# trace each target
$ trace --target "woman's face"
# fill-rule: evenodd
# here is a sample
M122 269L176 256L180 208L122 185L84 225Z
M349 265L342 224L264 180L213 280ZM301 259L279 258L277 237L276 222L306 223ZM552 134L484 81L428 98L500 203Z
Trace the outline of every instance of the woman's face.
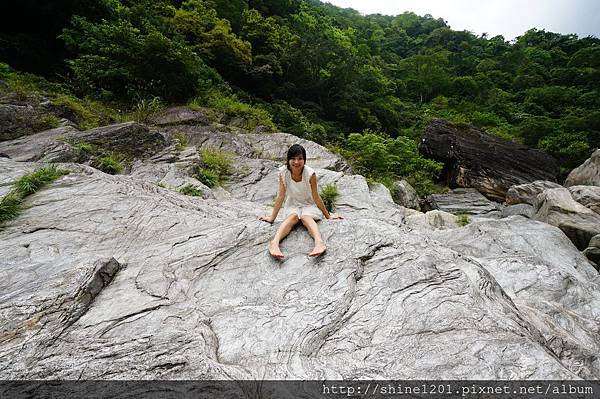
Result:
M289 165L292 169L293 170L297 171L301 170L304 165L305 161L301 154L293 157L289 159Z

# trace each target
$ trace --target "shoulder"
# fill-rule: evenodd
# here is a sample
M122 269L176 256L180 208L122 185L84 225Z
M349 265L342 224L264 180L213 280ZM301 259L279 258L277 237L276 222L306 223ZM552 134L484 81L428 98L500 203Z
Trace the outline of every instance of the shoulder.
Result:
M284 165L278 168L278 175L282 182L285 184L287 177L287 173L289 173L289 171L285 165Z
M304 173L309 177L313 176L314 174L316 177L316 173L314 169L309 166L305 165L304 168Z
M288 170L286 166L284 165L283 165L278 168L278 174L283 177L284 177L286 173Z

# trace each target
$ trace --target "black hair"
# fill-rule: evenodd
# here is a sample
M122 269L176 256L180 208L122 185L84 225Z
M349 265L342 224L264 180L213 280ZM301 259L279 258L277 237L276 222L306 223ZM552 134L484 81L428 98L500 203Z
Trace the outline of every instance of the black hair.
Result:
M298 144L294 144L288 149L287 156L286 167L287 165L288 170L291 170L289 164L290 159L291 159L299 155L301 155L305 162L306 160L306 151L304 147Z

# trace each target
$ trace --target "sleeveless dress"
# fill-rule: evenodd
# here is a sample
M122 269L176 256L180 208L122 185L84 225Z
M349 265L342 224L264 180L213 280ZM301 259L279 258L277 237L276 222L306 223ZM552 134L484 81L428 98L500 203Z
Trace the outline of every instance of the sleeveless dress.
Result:
M282 179L286 190L286 199L284 207L284 216L287 217L295 212L299 217L308 215L317 221L322 219L323 215L315 203L312 197L312 192L309 179L315 173L314 169L306 165L303 166L302 179L300 182L296 182L292 179L290 169L289 171L285 165L279 168L279 175Z

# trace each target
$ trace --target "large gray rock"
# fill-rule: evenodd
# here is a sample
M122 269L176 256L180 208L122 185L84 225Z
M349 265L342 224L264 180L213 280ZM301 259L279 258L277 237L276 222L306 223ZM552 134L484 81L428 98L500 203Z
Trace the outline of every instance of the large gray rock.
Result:
M568 188L574 200L585 206L600 215L600 186L571 186Z
M127 122L81 131L69 126L58 128L0 143L0 152L15 160L23 161L66 162L78 160L79 156L69 143L87 143L95 145L105 151L114 151L131 158L148 157L165 148L166 144L165 138L157 132L151 132L143 125L133 122Z
M78 130L69 126L52 129L31 135L18 138L10 141L0 142L0 152L5 154L12 159L18 161L39 161L66 160L70 159L75 156L68 145L64 141L65 136L77 135Z
M567 177L564 184L566 187L584 185L600 186L600 149L597 149L584 163L572 171L570 173Z
M0 141L10 140L23 135L35 132L35 126L39 116L39 112L29 105L0 104Z
M305 147L307 154L307 163L313 167L348 172L350 169L348 165L342 158L331 152L324 147L316 143L302 139L287 133L255 134L244 134L221 132L210 126L192 126L182 125L164 127L159 130L169 134L180 133L185 134L189 141L189 145L196 145L199 149L208 148L232 153L239 157L254 159L265 159L274 161L284 165L288 148L294 144L299 144Z
M77 117L68 107L53 104L49 99L38 94L5 93L0 95L0 142L43 131L60 126L74 126L74 122Z
M564 188L549 189L539 194L536 205L534 218L560 228L569 238L578 249L584 250L593 236L600 233L600 215L580 204L573 199L568 189Z
M321 181L336 181L341 192L339 206L346 220L319 222L329 250L319 260L305 256L313 244L304 227L295 228L281 246L286 258L281 262L270 259L265 246L278 227L256 220L270 208L244 198L219 201L184 196L131 176L111 176L84 166L62 165L75 171L27 198L24 213L0 230L0 254L3 274L0 283L0 373L2 379L353 379L357 378L542 379L600 378L600 282L597 273L557 228L521 218L473 223L462 229L434 230L400 224L403 208L395 205L396 218L381 213L393 200L382 187L369 188L364 178L319 168ZM0 175L16 179L35 165L0 158ZM240 189L231 181L232 194ZM573 361L583 366L572 370Z
M531 183L526 183L524 184L511 186L508 190L506 195L505 204L509 205L520 204L528 204L534 206L538 195L545 190L552 188L559 188L563 186L553 182L541 180L538 180Z
M432 209L436 209L453 214L466 214L490 217L499 217L501 208L501 205L491 201L486 198L475 189L468 188L455 189L443 194L433 194L428 197L428 202Z

